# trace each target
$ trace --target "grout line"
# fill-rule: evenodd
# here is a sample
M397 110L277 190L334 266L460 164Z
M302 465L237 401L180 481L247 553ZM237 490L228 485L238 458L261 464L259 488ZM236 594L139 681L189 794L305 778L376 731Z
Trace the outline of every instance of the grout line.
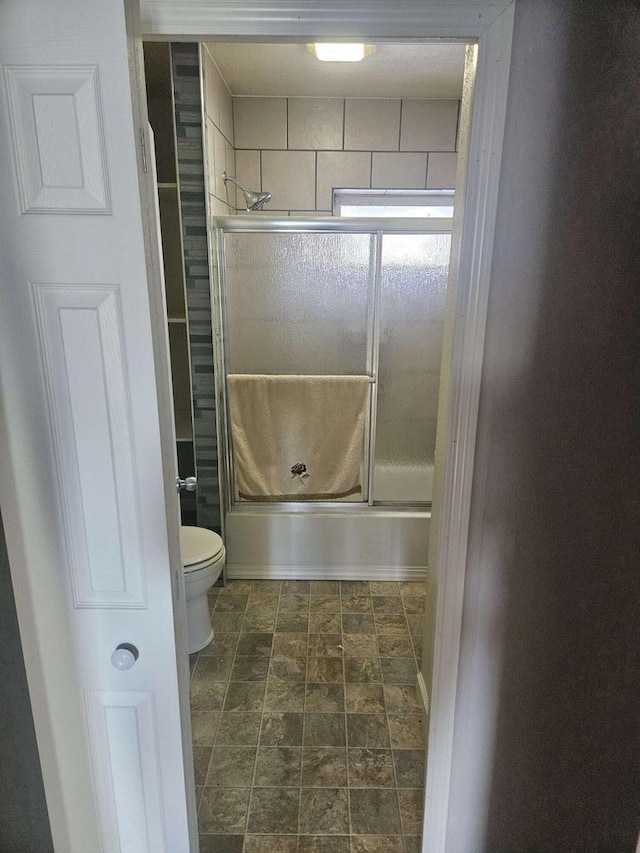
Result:
M342 603L342 584L339 580L339 593L340 599L339 603L340 611L340 633L342 649L343 675L344 718L345 732L345 751L346 773L347 805L347 810L348 826L347 831L349 839L349 845L351 845L351 839L353 832L351 818L351 789L349 769L349 752L348 729L348 714L346 690L346 658L344 646L344 635L342 617L343 612Z
M343 98L343 105L342 128L342 146L340 150L344 151L345 149L346 120L346 98Z
M398 129L398 149L399 153L402 150L401 145L402 117L403 119L403 107L404 99L401 98L400 101L399 122Z
M311 582L309 582L309 594L307 618L307 623L305 657L305 675L303 701L302 721L301 744L299 789L297 834L298 838L295 845L298 845L301 827L302 791L302 768L304 757L304 741L306 714L308 673L310 624Z

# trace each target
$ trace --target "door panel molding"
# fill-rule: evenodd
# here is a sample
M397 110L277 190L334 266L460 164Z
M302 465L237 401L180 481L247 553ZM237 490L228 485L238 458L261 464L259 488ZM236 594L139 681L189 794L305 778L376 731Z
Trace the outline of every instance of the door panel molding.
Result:
M33 284L33 289L53 439L56 452L58 489L65 522L64 529L69 561L69 573L75 608L147 608L141 552L141 533L137 507L140 498L137 483L132 423L118 286Z
M159 747L154 699L152 692L131 690L90 690L85 692L85 701L91 740L92 764L104 850L122 853L162 853L167 850L165 819L166 810L163 805L161 788L158 783L160 772L156 756Z
M109 189L97 66L8 66L4 68L18 182L23 213L64 214L110 213Z

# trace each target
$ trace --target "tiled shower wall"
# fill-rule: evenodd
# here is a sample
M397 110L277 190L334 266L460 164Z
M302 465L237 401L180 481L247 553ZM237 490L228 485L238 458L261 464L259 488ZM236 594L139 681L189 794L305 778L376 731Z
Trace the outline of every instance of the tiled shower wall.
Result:
M187 306L191 360L195 464L198 478L197 501L197 525L220 531L220 512L213 362L209 258L208 254L203 154L201 75L198 43L173 43L171 49L174 92L178 171L182 224Z
M233 97L235 164L238 178L253 188L271 191L270 212L304 213L312 211L331 215L333 188L424 189L453 187L455 182L457 129L459 109L459 100L336 98Z

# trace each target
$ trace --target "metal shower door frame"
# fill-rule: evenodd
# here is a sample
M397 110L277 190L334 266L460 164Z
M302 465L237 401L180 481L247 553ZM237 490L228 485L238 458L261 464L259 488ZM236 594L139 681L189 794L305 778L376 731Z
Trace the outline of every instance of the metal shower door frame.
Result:
M385 234L451 234L453 220L433 218L354 218L324 217L304 218L239 215L223 217L212 217L211 224L214 233L213 248L215 254L212 308L214 336L214 370L221 498L223 515L246 505L236 500L232 432L229 418L227 381L229 357L226 324L226 280L225 233L345 233L369 235L373 238L371 243L370 280L371 296L368 301L366 370L372 380L368 404L368 428L365 434L364 463L364 479L366 486L362 502L315 501L311 502L250 502L252 510L262 506L272 510L302 511L327 509L340 512L361 511L363 505L374 506L375 449L376 445L381 291L383 238Z

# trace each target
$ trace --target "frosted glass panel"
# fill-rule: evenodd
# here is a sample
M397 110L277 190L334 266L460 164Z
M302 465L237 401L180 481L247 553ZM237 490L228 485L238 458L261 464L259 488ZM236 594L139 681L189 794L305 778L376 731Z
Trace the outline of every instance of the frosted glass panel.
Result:
M450 235L435 234L419 235L387 235L383 236L381 288L377 423L373 495L375 501L430 501L435 447L435 435L445 302L450 249Z
M273 233L231 233L225 235L226 325L228 361L227 370L231 373L304 374L364 374L367 367L367 317L371 296L370 275L372 236L367 234L329 233Z

